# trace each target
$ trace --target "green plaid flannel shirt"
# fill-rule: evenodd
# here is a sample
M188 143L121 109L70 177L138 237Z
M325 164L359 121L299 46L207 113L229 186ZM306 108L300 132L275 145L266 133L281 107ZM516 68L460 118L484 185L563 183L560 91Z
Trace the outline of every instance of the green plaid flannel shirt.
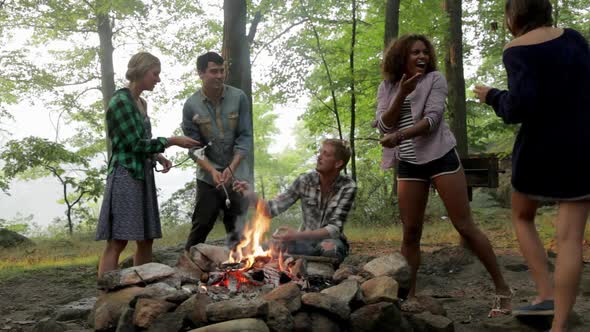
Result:
M120 165L129 171L133 178L141 180L144 179L144 165L145 159L155 153L164 152L167 143L167 139L163 137L152 139L146 136L143 117L131 95L129 88L124 88L117 90L111 99L106 114L106 120L108 135L111 141L112 151L109 163L108 173L111 174L114 170L116 165Z

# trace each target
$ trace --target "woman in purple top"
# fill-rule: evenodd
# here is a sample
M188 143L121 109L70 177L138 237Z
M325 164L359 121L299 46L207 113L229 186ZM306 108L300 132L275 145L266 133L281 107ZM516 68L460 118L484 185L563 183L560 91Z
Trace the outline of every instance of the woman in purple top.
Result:
M500 90L478 85L474 91L481 102L491 105L504 122L521 124L512 153L512 220L522 253L527 261L538 292L531 305L515 310L515 314L555 314L552 331L562 331L566 329L567 318L575 302L582 266L582 244L586 222L590 208L590 153L590 129L590 49L587 41L575 30L552 28L552 9L549 0L515 0L506 2L505 15L506 24L515 38L504 47L503 59L508 77L508 90ZM559 250L555 273L555 286L551 283L545 251L534 224L534 219L539 200L559 201L557 221L557 241ZM555 312L553 300L555 295Z
M400 215L403 223L403 239L401 251L408 261L411 268L411 283L408 301L401 305L403 309L411 310L416 304L415 296L416 276L420 261L420 242L430 185L434 184L444 203L452 223L489 272L495 285L496 292L492 309L488 317L493 317L510 313L511 305L511 292L501 273L489 240L476 226L471 215L468 199L466 178L455 148L456 141L443 117L447 92L447 83L442 74L436 70L436 60L433 46L427 38L421 35L405 35L390 45L384 54L383 67L384 80L379 87L376 125L385 135L380 142L383 146L382 166L387 169L397 164L397 173Z

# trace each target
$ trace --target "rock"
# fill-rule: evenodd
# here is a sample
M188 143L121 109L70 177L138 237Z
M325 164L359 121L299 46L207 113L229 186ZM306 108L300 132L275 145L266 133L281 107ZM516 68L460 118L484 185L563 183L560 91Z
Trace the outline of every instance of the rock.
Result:
M58 322L52 319L46 318L47 319L43 319L33 327L32 331L35 332L62 332L67 330L67 326L66 324L62 322Z
M0 231L0 247L5 248L12 248L18 246L31 246L35 243L26 237L15 232L7 229L2 228Z
M333 280L335 283L339 283L358 273L358 269L354 266L348 265L341 265L338 270L337 269L333 275Z
M507 270L515 272L524 272L528 270L528 266L525 264L519 263L517 264L508 264L504 266Z
M178 258L177 264L176 262L175 267L175 274L180 277L182 282L191 283L195 283L199 282L201 275L203 272L187 255L183 254Z
M200 243L190 248L189 254L189 258L204 272L214 271L217 266L221 263L228 260L229 256L229 250L224 247L215 246L203 243Z
M151 326L152 322L164 313L165 313L176 307L173 303L167 302L162 300L146 298L140 298L137 302L133 319L134 325L143 328L147 328Z
M350 255L345 258L341 264L341 266L344 265L348 265L358 267L360 267L364 265L368 262L374 259L377 256L367 255Z
M312 323L310 314L308 312L300 311L295 314L293 318L294 320L294 331L299 332L305 332L312 331Z
M99 296L93 310L89 316L88 323L97 330L106 330L115 327L115 326L124 310L128 307L130 302L144 291L144 288L138 287L128 287L115 292L104 293Z
M363 297L358 282L353 280L347 280L335 286L322 290L321 293L326 294L333 296L337 298L341 301L349 305L354 300L360 301Z
M371 304L361 307L352 313L350 319L351 327L350 331L353 332L386 331L404 331L400 326L400 324L402 317L401 313L397 306L393 303L387 302L378 302L380 303Z
M205 294L195 294L187 300L180 305L175 311L183 314L194 326L199 327L203 326L207 321L206 310L206 306L211 303L211 299Z
M290 282L285 284L281 285L270 292L264 295L263 298L268 301L276 301L280 303L286 307L292 313L300 309L301 305L301 292L299 287L295 282Z
M151 325L145 332L173 332L182 331L183 323L183 316L181 313L173 312L164 313L154 320Z
M97 299L96 297L91 297L69 303L65 305L56 308L55 319L57 321L67 321L79 319L84 320L87 318L96 303Z
M319 313L310 313L311 323L311 331L332 332L339 332L342 330L337 322L330 318L323 315Z
M277 332L292 331L294 328L294 320L289 310L282 304L274 301L269 303L269 310L268 315L266 319L266 323L271 332Z
M332 278L334 274L334 269L332 265L333 264L328 263L314 262L307 262L307 265L306 270L308 275L313 276L320 276L327 279L332 279Z
M133 267L121 270L110 271L105 273L102 278L98 279L98 287L102 289L114 289L137 284L147 283L165 278L174 274L174 269L166 265L158 263L148 263L143 265Z
M171 266L175 266L180 256L182 256L184 251L184 246L178 246L176 247L171 247L154 249L152 253L152 262L166 265ZM133 256L129 256L120 263L119 266L121 269L128 268L133 266Z
M243 318L264 317L268 315L268 302L262 299L246 300L239 298L235 299L217 302L208 304L206 308L206 313L207 321L212 322L219 322Z
M423 313L409 315L407 316L409 320L415 331L434 332L454 332L454 326L453 321L446 317L438 315L434 315L429 312L421 312Z
M388 276L382 276L368 280L361 285L363 296L365 303L370 304L381 302L393 302L397 301L398 285L396 281L392 278Z
M196 329L191 330L188 332L269 332L267 325L260 319L247 318L245 319L239 319L227 321L221 323L210 325Z
M307 306L323 310L336 315L343 320L347 320L350 314L350 309L347 303L344 302L337 298L327 294L317 293L306 293L302 295L302 302Z
M424 310L429 312L434 315L438 315L447 316L447 312L446 311L440 302L433 298L428 296L416 296L417 300L419 303L424 309Z
M135 312L134 308L128 307L123 311L123 312L118 320L116 332L134 332L138 329L134 326L133 322L133 319Z
M179 290L172 286L167 283L161 282L157 282L149 285L145 287L144 295L148 297L157 298L165 298L174 294Z
M389 276L396 280L400 288L409 289L410 277L410 271L408 263L401 253L397 252L389 255L376 258L372 260L363 266L363 270L367 271L376 277L385 276Z

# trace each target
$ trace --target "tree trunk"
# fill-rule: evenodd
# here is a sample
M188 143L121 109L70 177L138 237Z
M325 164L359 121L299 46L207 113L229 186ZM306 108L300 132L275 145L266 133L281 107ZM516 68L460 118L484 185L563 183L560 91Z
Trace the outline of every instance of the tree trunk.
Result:
M385 12L385 24L384 43L384 47L387 47L391 40L396 39L399 33L399 12L401 0L387 0Z
M108 13L97 13L97 24L100 44L99 51L99 56L101 68L101 90L103 98L103 107L106 112L108 104L114 93L115 89L113 58L113 52L114 50L112 42L113 34L109 16ZM106 124L105 127L105 133L107 145L107 164L110 160L111 152L111 143L106 132Z
M351 45L350 55L349 62L351 78L350 79L351 101L350 110L351 114L350 125L350 134L349 139L351 151L351 176L354 181L356 181L356 166L355 157L356 157L355 148L356 105L355 74L354 59L356 39L357 21L357 7L356 0L352 0L352 22Z
M250 53L250 47L246 33L246 25L247 7L245 0L224 0L224 28L222 54L227 63L227 69L226 84L241 89L246 95L249 101L251 118L250 121L253 121L252 87ZM253 175L254 167L254 151L251 152L246 161L248 165L249 179L254 179ZM255 32L251 31L252 38ZM253 141L251 145L253 148Z
M465 80L464 79L462 53L463 55L462 38L462 0L446 0L446 9L449 16L449 34L446 39L447 53L445 58L446 74L449 90L448 96L449 106L450 126L454 134L457 141L457 150L460 157L467 157L468 153L468 148L466 124Z
M399 12L401 0L387 0L385 11L384 48L386 48L390 42L398 37L399 31ZM391 195L392 201L397 194L397 177L393 173L393 183ZM395 173L395 170L392 171Z

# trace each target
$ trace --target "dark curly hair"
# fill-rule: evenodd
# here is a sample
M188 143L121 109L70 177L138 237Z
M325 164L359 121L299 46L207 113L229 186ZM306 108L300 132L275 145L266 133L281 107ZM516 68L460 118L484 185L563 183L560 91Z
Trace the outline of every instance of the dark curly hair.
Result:
M396 83L400 80L406 69L407 59L413 45L416 41L422 41L427 48L430 54L428 63L426 64L425 73L428 73L437 70L436 63L436 57L433 45L424 35L414 34L406 34L391 42L385 51L382 64L382 74L385 79Z
M505 18L506 24L511 33L516 37L520 36L534 29L545 26L551 26L553 22L552 13L552 6L549 0L507 0L505 6Z

